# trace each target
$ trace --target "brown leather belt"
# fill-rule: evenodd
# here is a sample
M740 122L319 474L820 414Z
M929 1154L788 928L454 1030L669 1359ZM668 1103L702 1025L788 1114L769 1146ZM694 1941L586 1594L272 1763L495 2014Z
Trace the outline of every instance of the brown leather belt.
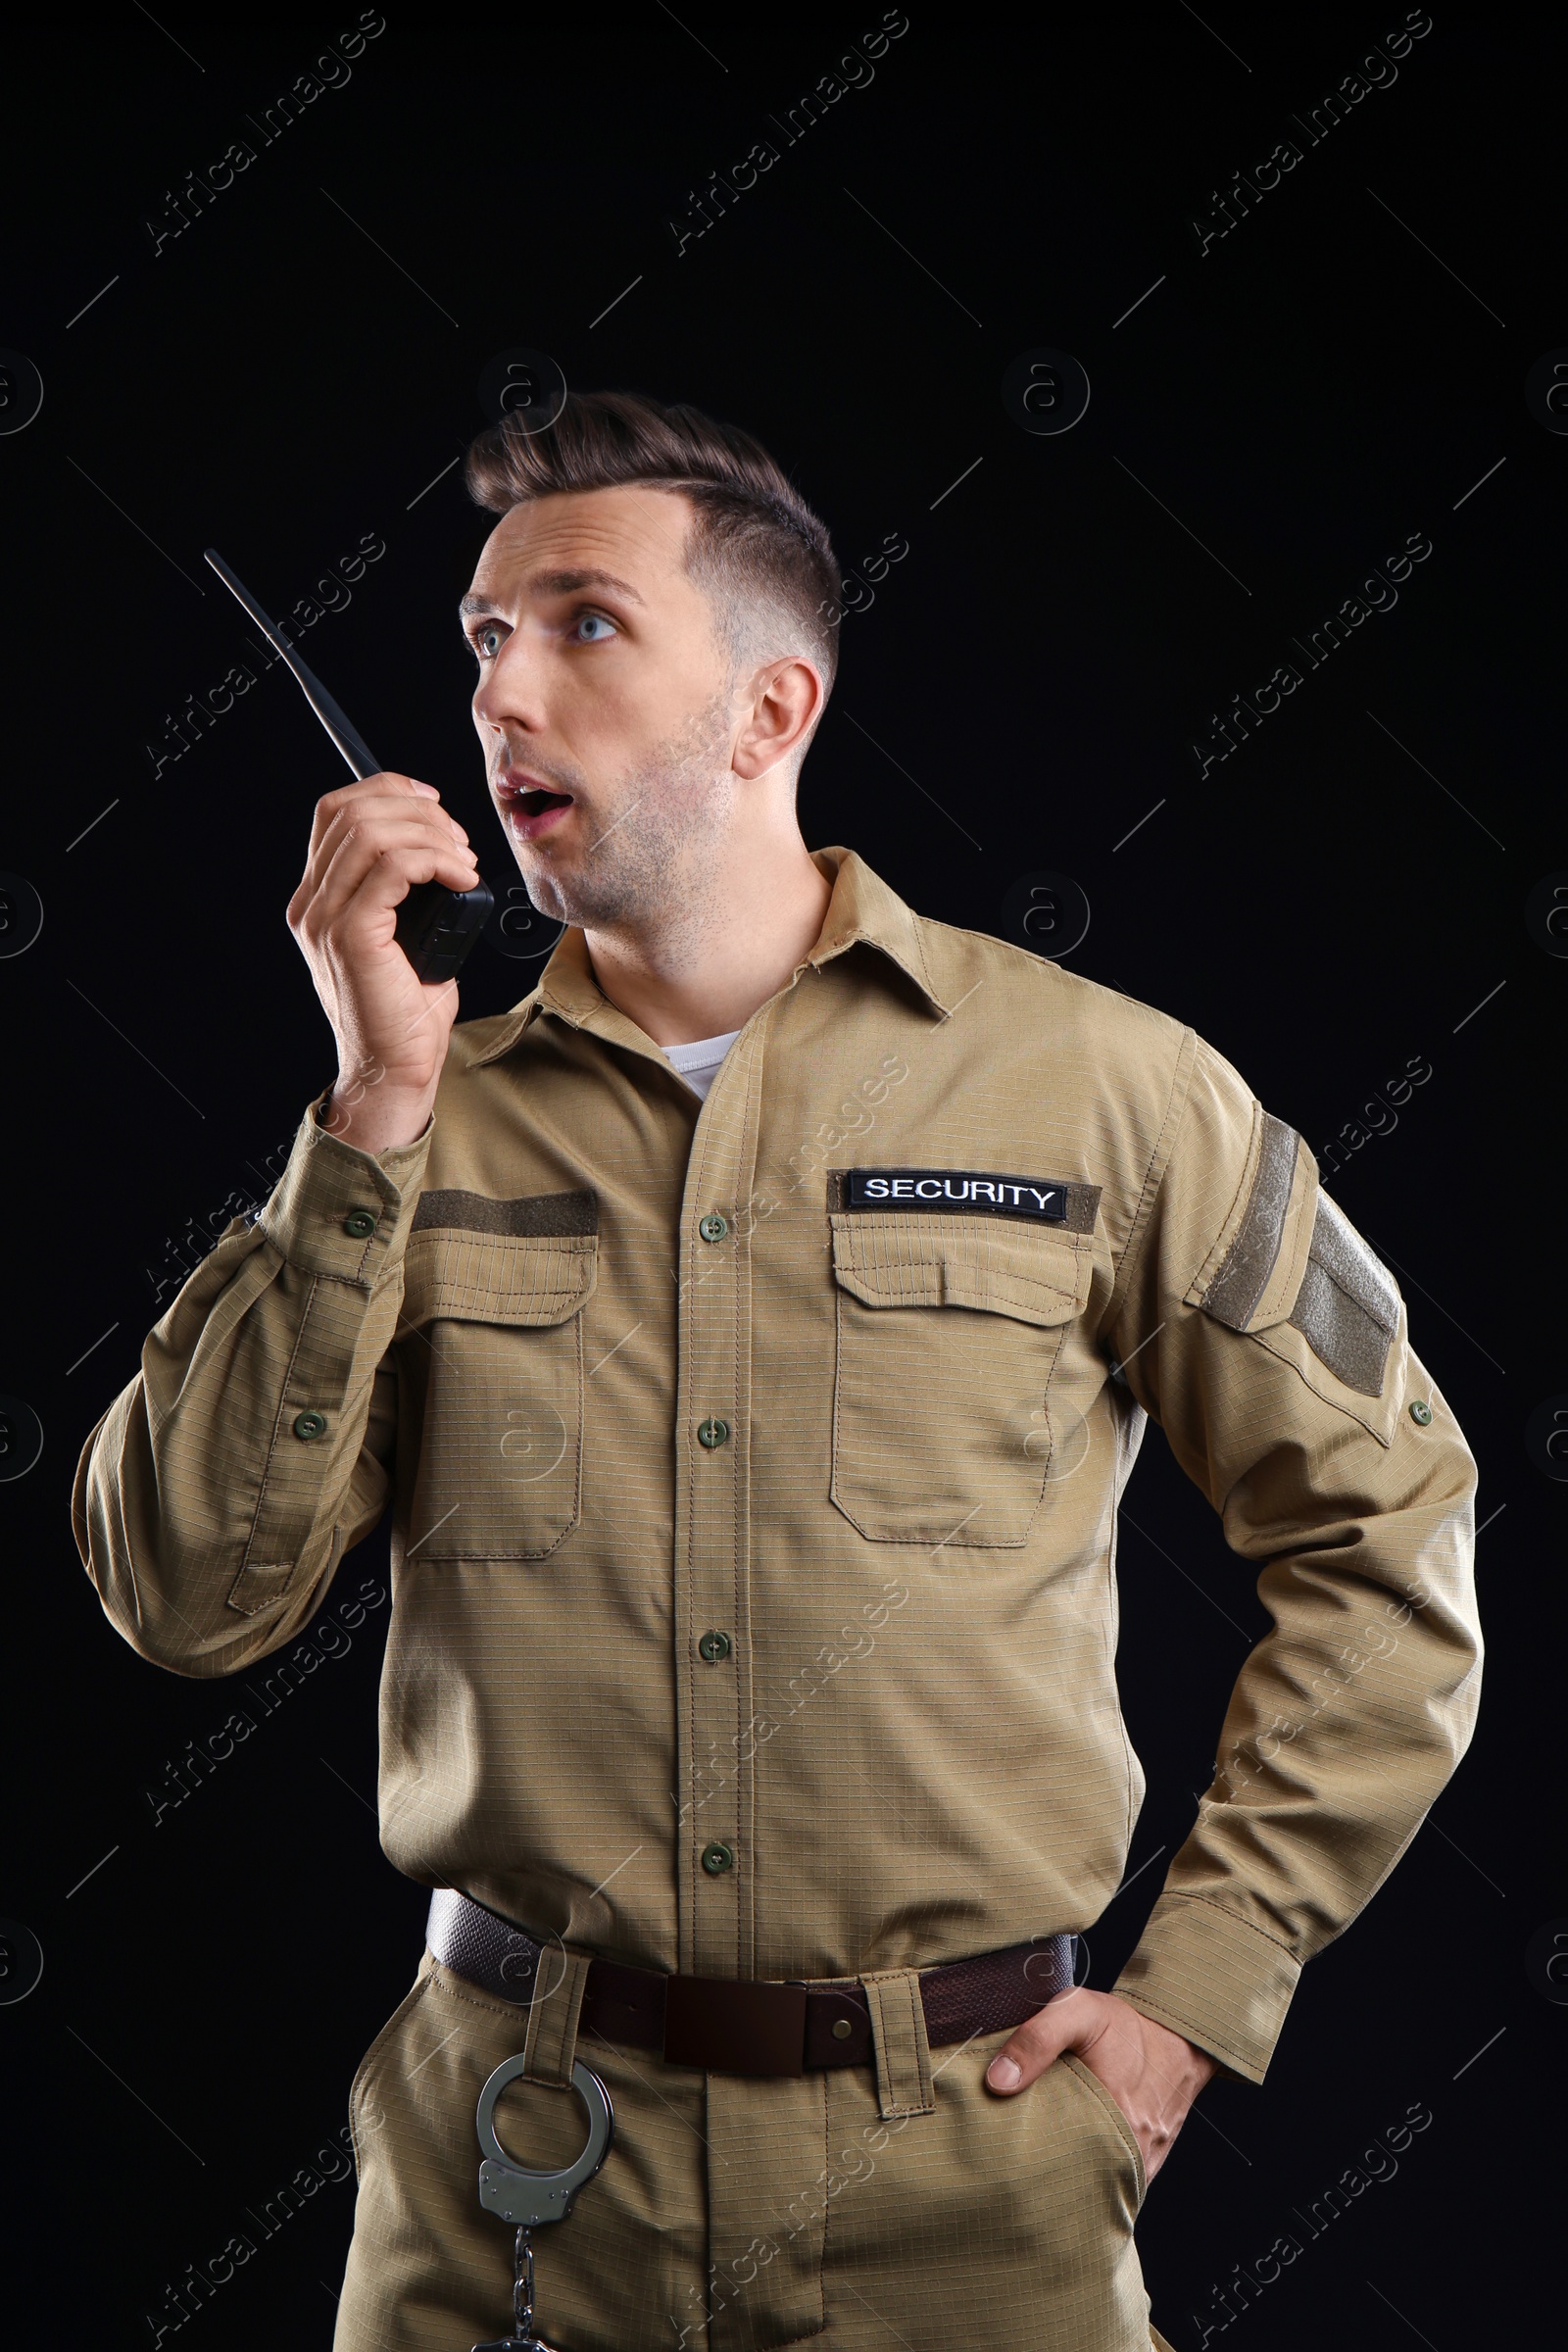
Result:
M767 2077L874 2062L869 2002L856 1982L752 1981L678 1976L595 1957L587 1969L578 2031L597 2039L658 2052L670 2064L722 2074ZM1073 1982L1076 1936L1057 1934L920 1972L918 1981L929 2041L935 2047L1016 2026ZM561 1947L542 1942L454 1889L440 1889L432 1896L425 1939L435 1961L479 1989L526 2008L542 1976L546 1991Z

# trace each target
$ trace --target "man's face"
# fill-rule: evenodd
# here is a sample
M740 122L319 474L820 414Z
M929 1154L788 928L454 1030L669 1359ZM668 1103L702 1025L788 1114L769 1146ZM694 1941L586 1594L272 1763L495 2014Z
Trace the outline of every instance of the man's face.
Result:
M684 895L727 816L733 790L729 663L716 639L710 604L685 570L684 546L694 510L683 495L630 486L550 496L514 509L501 520L486 545L460 612L480 669L472 706L494 802L534 903L548 915L595 928L646 921L675 893Z

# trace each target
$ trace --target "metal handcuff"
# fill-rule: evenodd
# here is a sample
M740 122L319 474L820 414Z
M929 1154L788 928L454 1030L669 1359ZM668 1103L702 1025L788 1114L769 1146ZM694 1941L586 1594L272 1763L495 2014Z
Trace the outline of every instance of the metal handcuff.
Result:
M587 2110L590 2134L573 2163L559 2172L540 2172L519 2166L500 2144L493 2123L499 2094L524 2072L525 2058L520 2053L503 2062L489 2077L477 2101L476 2130L483 2160L479 2173L479 2198L484 2210L514 2227L514 2333L473 2347L471 2352L553 2352L534 2331L532 2229L568 2218L578 2191L602 2168L613 2139L613 2108L604 2082L579 2060L572 2065L571 2085Z

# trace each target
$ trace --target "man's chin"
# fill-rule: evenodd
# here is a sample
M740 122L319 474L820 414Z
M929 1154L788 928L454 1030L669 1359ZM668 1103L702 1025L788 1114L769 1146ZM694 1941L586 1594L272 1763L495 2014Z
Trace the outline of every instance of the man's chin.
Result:
M518 858L519 869L531 903L538 912L549 920L570 924L578 919L572 908L572 894L547 862L536 856L527 859Z

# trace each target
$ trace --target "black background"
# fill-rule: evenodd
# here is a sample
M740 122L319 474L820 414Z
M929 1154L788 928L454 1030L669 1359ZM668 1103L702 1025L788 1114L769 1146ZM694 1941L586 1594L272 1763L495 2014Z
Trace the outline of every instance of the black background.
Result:
M174 1239L264 1196L306 1102L333 1075L332 1040L283 920L317 796L347 777L280 667L156 775L166 717L246 657L243 618L199 559L215 543L274 612L373 532L387 552L301 648L386 760L436 782L501 872L452 607L485 531L460 485L484 363L516 343L554 354L571 382L684 398L756 430L827 518L846 570L897 531L910 551L845 629L841 683L802 782L807 839L853 844L921 910L995 931L1010 885L1039 868L1074 877L1093 907L1073 967L1194 1023L1319 1151L1414 1056L1432 1065L1392 1129L1341 1152L1335 1195L1402 1278L1418 1346L1476 1448L1489 1682L1473 1751L1369 1914L1308 1969L1265 2087L1207 2091L1139 2224L1156 2325L1196 2352L1213 2292L1417 2102L1432 2124L1225 2333L1241 2344L1468 2344L1513 2331L1533 2295L1557 2308L1562 2009L1527 1974L1530 1937L1564 1913L1558 1760L1562 1494L1525 1450L1531 1409L1562 1388L1556 1192L1547 1133L1568 970L1526 932L1529 889L1568 860L1544 691L1559 647L1564 439L1527 410L1528 368L1567 339L1560 236L1561 63L1531 17L1450 11L1252 214L1200 257L1187 220L1404 14L914 11L874 74L790 147L772 123L879 17L622 8L389 15L341 86L266 147L248 123L356 13L217 22L172 1L11 33L2 341L42 370L42 412L0 449L10 676L2 865L41 894L42 934L0 969L10 1118L0 1387L42 1417L42 1459L0 1493L5 1546L7 1837L0 1909L42 1940L42 1983L1 2017L12 2298L31 2278L52 2342L150 2343L143 2314L342 2126L353 2067L414 1972L425 1901L376 1846L374 1693L385 1605L185 1805L155 1826L143 1790L224 1719L228 1689L159 1674L111 1634L76 1558L67 1499L80 1443L135 1364ZM1125 1890L1092 1934L1092 1983L1109 1984L1194 1815L1233 1673L1264 1620L1213 1519L1151 1433L1122 1547L1124 1707L1152 1782ZM353 2199L329 2185L189 2324L191 2343L328 2343ZM1234 757L1200 777L1192 738L1418 531L1434 553ZM1070 433L1031 437L1004 411L1002 373L1036 345L1075 354L1094 395ZM781 156L726 218L676 253L691 187L766 136ZM257 161L155 256L167 193L243 136ZM504 1007L534 978L481 945L462 979L466 1017ZM324 1613L387 1576L384 1529L340 1569Z

